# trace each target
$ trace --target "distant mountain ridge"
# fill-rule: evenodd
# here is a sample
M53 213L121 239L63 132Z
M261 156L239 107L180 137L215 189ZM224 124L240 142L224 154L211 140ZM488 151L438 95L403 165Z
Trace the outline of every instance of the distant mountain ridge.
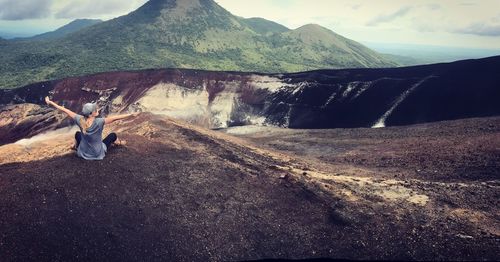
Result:
M290 29L282 25L272 21L261 18L255 17L251 18L241 18L240 21L248 26L254 31L261 34L283 33L289 31L290 31Z
M398 64L356 42L343 37L327 29L317 25L308 25L292 30L268 20L257 18L244 19L233 15L212 0L151 0L136 10L127 15L81 29L62 38L39 45L30 41L18 42L0 46L0 62L8 66L0 69L0 88L12 88L39 81L108 71L156 68L186 68L228 71L241 71L283 73L328 68L394 67Z
M87 27L103 22L103 20L97 19L77 19L53 31L44 33L30 37L24 38L15 38L11 40L42 40L55 39L63 37L69 34L80 30Z

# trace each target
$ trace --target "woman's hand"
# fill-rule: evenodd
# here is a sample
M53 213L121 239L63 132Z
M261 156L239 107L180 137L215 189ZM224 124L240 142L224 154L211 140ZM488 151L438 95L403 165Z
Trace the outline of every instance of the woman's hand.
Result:
M45 103L46 101L47 105L52 106L58 110L62 111L68 115L71 119L74 119L76 115L76 113L75 113L70 110L65 108L66 107L60 106L54 102L50 100L48 96L45 97Z

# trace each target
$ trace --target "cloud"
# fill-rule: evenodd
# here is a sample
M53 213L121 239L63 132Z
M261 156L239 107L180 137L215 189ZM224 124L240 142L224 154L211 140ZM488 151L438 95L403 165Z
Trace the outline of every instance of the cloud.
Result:
M354 10L358 10L361 6L362 8L362 4L354 4L356 5L352 5L351 8Z
M430 10L434 10L433 11L442 9L442 6L438 4L432 3L434 4L428 4L427 6Z
M454 33L469 34L483 36L492 36L496 37L500 36L500 24L495 24L477 23L473 23L466 27L454 31Z
M45 18L51 15L50 9L52 4L52 0L39 0L35 1L31 0L0 0L0 20L19 20L32 19Z
M388 14L380 15L372 19L365 24L368 26L375 26L381 23L389 22L394 20L399 17L405 16L412 8L413 7L407 6L406 7L402 7L396 11L392 13Z
M124 14L124 13L134 9L146 2L146 0L135 0L131 1L115 0L108 0L104 1L100 0L79 0L67 1L55 0L60 3L55 14L55 18L91 18L100 17L104 15Z

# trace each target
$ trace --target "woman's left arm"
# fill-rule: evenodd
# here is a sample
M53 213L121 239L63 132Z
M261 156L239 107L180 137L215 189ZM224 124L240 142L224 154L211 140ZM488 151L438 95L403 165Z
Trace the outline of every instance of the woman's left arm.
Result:
M67 114L70 118L74 119L77 114L66 108L62 106L60 106L54 102L50 100L48 96L46 97L45 98L45 103L46 101L47 105L52 106L61 111L62 111Z
M105 124L109 124L114 122L120 120L132 117L136 117L139 113L134 113L130 114L118 115L113 116L109 116L105 118Z

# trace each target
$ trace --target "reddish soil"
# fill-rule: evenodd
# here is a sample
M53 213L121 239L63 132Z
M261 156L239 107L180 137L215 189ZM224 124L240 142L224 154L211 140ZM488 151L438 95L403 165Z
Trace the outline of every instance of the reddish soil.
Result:
M0 154L13 153L14 158L4 157L0 166L0 256L3 261L34 260L38 261L97 260L142 260L146 261L195 260L247 260L271 258L394 259L413 260L497 260L499 252L499 191L498 172L499 118L471 120L440 124L433 124L435 128L407 127L376 130L361 129L322 131L285 131L291 133L268 133L277 137L253 136L246 140L150 114L141 114L138 118L107 127L129 142L126 146L112 148L103 161L91 162L79 159L67 147L71 142L71 134L58 151L41 156L46 144L33 144L28 148L0 147ZM454 130L453 123L467 128L482 127L484 121L489 123L482 132L467 133L468 128L459 129L448 139L443 139L439 147L433 147L429 139L435 135L437 140ZM443 172L436 175L423 175L413 169L420 168L426 172L439 167ZM316 147L318 141L329 141L330 154L322 153L325 148ZM456 164L433 164L448 157L454 159ZM468 176L455 171L466 168L473 170ZM463 158L468 150L478 149L470 158ZM420 161L418 152L427 152ZM408 167L401 164L409 159ZM405 150L406 155L395 154ZM26 162L22 162L24 149ZM398 155L387 160L388 155Z

